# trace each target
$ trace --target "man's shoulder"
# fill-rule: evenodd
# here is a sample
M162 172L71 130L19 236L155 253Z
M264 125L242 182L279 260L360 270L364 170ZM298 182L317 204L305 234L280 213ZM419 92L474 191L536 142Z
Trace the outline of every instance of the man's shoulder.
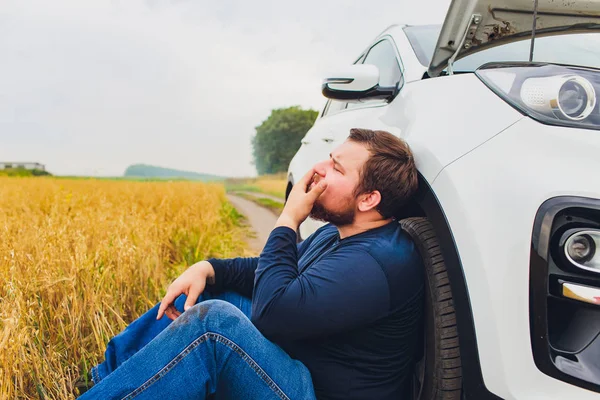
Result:
M420 264L421 260L415 245L409 235L401 228L400 224L396 222L392 222L387 226L374 230L368 234L364 235L358 235L350 240L347 244L339 247L337 254L344 253L357 255L362 254L370 258L383 269L394 268L399 265L408 263L413 264ZM320 238L317 242L321 242L327 238L337 235L338 231L336 226L328 223L315 231L309 238L313 239ZM365 257L360 257L363 261Z
M403 231L400 225L396 222L393 222L379 229L375 229L371 234L356 238L355 243L358 247L361 247L379 261L387 260L402 256L413 249L413 243L409 235Z
M414 243L410 236L406 233L398 223L394 222L392 226L372 237L366 244L370 254L381 263L404 260L408 257L412 259L415 254L418 254Z
M422 261L414 242L408 234L403 230L399 224L396 223L387 229L369 237L357 244L373 258L388 276L395 276L400 272L409 269L418 270L422 269Z
M424 281L424 274L423 261L413 240L399 225L397 229L389 235L382 236L381 240L375 241L369 246L367 251L376 260L386 277L392 297L392 304L398 306L405 304L413 296L421 292Z

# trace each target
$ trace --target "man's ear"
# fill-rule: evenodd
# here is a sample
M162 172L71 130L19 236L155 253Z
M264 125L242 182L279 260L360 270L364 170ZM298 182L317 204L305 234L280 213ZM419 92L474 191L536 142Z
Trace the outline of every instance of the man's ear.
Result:
M369 193L360 194L359 198L358 207L359 211L365 212L375 208L380 204L381 200L381 196L380 191L376 190Z

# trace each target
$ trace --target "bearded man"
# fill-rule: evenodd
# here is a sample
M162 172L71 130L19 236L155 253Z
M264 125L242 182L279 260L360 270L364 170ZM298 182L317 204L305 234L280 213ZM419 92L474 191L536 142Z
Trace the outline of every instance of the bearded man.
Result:
M417 188L417 172L412 154L406 142L387 132L353 128L347 140L332 152L329 159L316 164L291 190L285 206L260 256L255 258L211 259L192 265L170 285L162 301L131 324L108 343L104 361L90 371L94 385L81 399L261 399L372 399L385 400L409 398L410 380L415 361L423 299L423 266L415 246L396 219ZM308 216L329 222L297 245L297 228Z

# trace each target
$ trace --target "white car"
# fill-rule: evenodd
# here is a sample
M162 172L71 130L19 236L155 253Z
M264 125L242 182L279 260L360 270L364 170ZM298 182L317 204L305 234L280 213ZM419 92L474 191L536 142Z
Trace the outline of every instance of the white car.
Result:
M347 138L351 127L387 130L408 141L415 155L420 175L420 192L401 223L416 241L425 262L428 285L423 352L414 374L414 399L572 399L585 400L600 399L600 106L600 0L574 1L532 0L453 0L442 26L392 26L379 35L355 62L325 77L322 91L329 100L289 165L289 188L314 164ZM321 225L309 219L299 229L304 239ZM534 12L538 23L533 31ZM529 62L533 42L533 62Z

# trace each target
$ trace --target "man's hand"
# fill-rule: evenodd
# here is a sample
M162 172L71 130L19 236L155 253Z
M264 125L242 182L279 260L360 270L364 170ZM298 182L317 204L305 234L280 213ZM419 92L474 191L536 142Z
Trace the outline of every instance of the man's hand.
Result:
M167 292L161 302L156 319L161 319L164 313L169 318L174 321L181 313L174 307L174 302L177 297L182 294L186 294L187 298L184 307L184 311L195 304L198 298L205 288L207 281L210 283L214 281L215 272L211 264L206 261L201 261L191 266L185 271L168 287Z
M277 222L276 226L287 226L297 231L298 226L307 218L310 213L315 202L318 198L327 188L327 184L324 180L320 180L318 184L312 185L315 174L320 177L322 176L313 168L307 172L300 181L295 184L290 193L284 208Z

